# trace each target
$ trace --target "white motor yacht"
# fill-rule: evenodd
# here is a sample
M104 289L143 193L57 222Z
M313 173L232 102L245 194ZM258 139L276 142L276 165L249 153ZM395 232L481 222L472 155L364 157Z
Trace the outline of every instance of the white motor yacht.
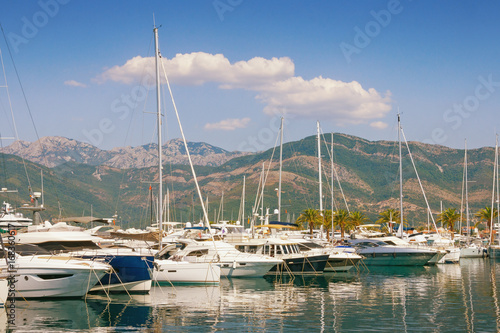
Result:
M45 255L23 256L16 255L13 262L9 262L9 266L2 260L0 263L0 271L4 274L12 273L15 278L14 282L16 293L15 298L62 297L80 297L85 295L90 289L96 285L103 276L111 271L111 266L103 262L98 261L74 259L69 256L59 256ZM8 268L12 270L9 273Z
M199 241L188 239L178 239L183 246L180 250L173 255L171 259L176 260L180 259L191 262L220 263L221 276L234 277L259 277L263 276L271 269L278 264L282 262L282 260L263 255L252 253L245 253L238 250L231 244L221 241L214 241L210 240L204 241Z
M436 255L436 250L425 248L421 248L406 246L390 245L381 239L371 238L366 238L364 239L352 239L348 241L350 245L356 248L356 252L364 257L363 262L365 265L388 266L423 266Z
M324 271L327 272L346 272L353 268L363 257L356 253L354 248L347 246L336 246L334 247L330 245L323 246L315 242L303 239L295 239L298 243L300 251L305 253L328 254L329 256Z
M217 284L220 282L221 268L219 263L207 262L193 262L179 259L175 260L169 259L169 252L176 248L174 243L165 247L155 255L154 263L153 278L154 281L160 284Z
M26 227L32 225L32 219L25 217L21 212L16 212L12 205L4 201L2 207L0 211L0 226L5 228L10 227L18 228L22 227Z

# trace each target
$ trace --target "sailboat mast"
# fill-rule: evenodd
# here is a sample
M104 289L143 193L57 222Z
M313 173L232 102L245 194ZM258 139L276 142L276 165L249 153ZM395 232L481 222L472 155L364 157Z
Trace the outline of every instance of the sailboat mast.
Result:
M331 213L330 215L332 220L331 226L332 242L332 246L334 242L334 226L333 222L334 202L334 191L333 187L334 175L334 171L333 152L333 131L331 134L331 158L330 156L331 162Z
M283 134L283 117L281 117L280 136L280 149L279 170L279 175L278 196L278 221L281 221L281 207L282 177L282 154Z
M320 137L320 128L319 121L317 121L317 140L318 160L318 165L319 185L319 204L320 214L323 214L323 206L322 197L323 199L322 190L322 179L321 158Z
M467 142L465 138L465 152L464 163L465 181L465 185L464 183L465 189L465 212L467 228L467 245L470 245L470 226L469 215L468 194L468 170L467 163L468 165L467 156Z
M498 204L499 206L498 197L498 144L498 133L496 136L495 154L494 163L493 184L492 193L491 216L490 240L490 245L493 245L493 229L494 225L493 221L494 215L495 193L495 187L497 187L497 194L496 192L497 198L496 202L497 204L497 212L498 210ZM500 217L499 220L500 222Z
M246 176L244 176L243 181L242 198L242 207L241 222L244 227L245 225L245 190L246 180Z
M403 215L403 181L402 160L402 156L401 135L401 128L400 119L400 115L398 112L398 131L399 153L399 162L400 184L400 229L401 231L400 236L402 239L403 235L403 220L404 222Z
M163 201L162 186L162 125L161 112L160 105L161 107L160 94L160 79L159 64L160 58L158 42L158 28L154 27L155 49L155 58L156 80L157 118L158 146L158 177L159 175L158 184L158 196L159 200L158 209L158 226L160 231L159 244L159 248L162 249L162 241L163 227L162 223L163 217L163 206L162 199Z

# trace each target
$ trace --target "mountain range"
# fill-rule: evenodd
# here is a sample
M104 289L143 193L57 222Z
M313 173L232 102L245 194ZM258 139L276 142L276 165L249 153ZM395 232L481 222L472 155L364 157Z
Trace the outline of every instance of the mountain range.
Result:
M32 162L52 168L68 162L72 162L93 165L103 165L121 169L134 168L142 168L157 165L158 161L158 144L149 144L136 147L121 147L108 150L102 150L90 144L63 137L54 136L52 137L43 137L34 142L16 141L10 145L0 150L3 153L16 155ZM188 142L188 149L195 165L214 166L221 165L232 158L245 155L245 152L231 152L202 142ZM181 164L189 164L182 139L171 139L163 145L162 154L164 163Z
M91 210L95 216L111 216L117 212L124 225L143 227L151 223L158 180L154 145L120 148L104 151L90 145L73 140L48 136L38 145L44 147L45 153L36 153L36 143L17 142L4 149L0 173L0 187L17 188L21 192L8 198L19 206L26 201L28 185L38 191L41 187L40 174L43 170L46 211L45 219L61 216L89 215ZM322 142L323 206L328 209L346 209L363 211L374 223L380 212L388 208L399 209L399 166L398 143L390 141L371 141L335 132L333 136L333 150L331 142ZM209 220L236 220L242 203L243 183L245 177L245 216L263 212L254 208L256 193L261 191L259 184L263 171L267 175L264 191L264 212L268 207L271 213L277 208L278 168L278 151L271 149L257 153L229 152L205 143L189 143L189 148L198 163L195 169L202 193L204 202L208 202ZM403 149L403 198L405 213L411 225L427 225L426 198L435 217L441 208L455 207L459 210L463 202L462 196L464 150L409 141L415 169L411 161L407 149ZM282 220L294 221L305 208L319 208L317 144L315 135L298 141L283 144L282 198ZM163 183L169 194L169 220L182 221L200 221L202 212L190 168L185 164L182 146L178 140L171 140L163 149L169 157L165 163ZM494 151L491 147L468 150L469 205L472 218L476 211L491 203ZM32 162L23 162L21 158L7 153L17 154ZM23 163L31 180L27 182ZM336 175L332 178L332 160Z

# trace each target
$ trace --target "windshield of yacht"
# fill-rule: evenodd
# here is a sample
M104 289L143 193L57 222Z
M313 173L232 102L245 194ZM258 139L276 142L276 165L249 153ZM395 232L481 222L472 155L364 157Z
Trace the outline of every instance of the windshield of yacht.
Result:
M372 241L359 242L355 244L354 245L354 246L359 247L374 247L383 246L387 246L388 244L382 241L374 240Z

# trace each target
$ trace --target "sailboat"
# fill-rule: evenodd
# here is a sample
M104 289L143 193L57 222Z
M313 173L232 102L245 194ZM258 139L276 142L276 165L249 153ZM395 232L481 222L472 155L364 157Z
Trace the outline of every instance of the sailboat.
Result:
M159 238L159 251L156 255L154 261L153 280L159 283L219 283L220 279L220 265L213 262L196 263L183 260L174 260L163 257L167 253L163 248L163 237ZM162 174L162 120L160 98L160 54L158 42L158 28L154 26L155 52L156 86L157 102L158 164L158 198L159 202L158 207L158 226L161 236L163 233L163 215Z
M490 243L488 249L488 256L493 259L500 258L500 214L497 214L497 223L492 222L492 226L490 230ZM500 206L500 202L498 166L498 157L499 159L498 150L498 134L496 137L495 153L494 168L493 178L492 201L492 212L495 202L497 206L497 212L499 212ZM496 233L496 238L494 234L495 223L497 228Z
M404 136L400 121L400 115L398 112L398 130L399 152L400 197L399 201L400 205L400 225L397 233L397 237L382 237L358 239L352 239L348 242L357 249L357 253L364 256L363 262L365 265L384 266L423 266L443 255L438 250L427 247L415 246L410 244L404 240L403 227L404 216L403 215L403 185L402 158L401 137ZM426 196L422 189L427 206L428 212L430 210ZM408 151L413 163L413 159L405 138ZM417 172L417 177L421 186L420 179Z
M467 157L467 143L465 140L465 146L464 169L464 177L465 199L465 211L467 230L466 245L460 249L460 258L481 258L485 255L486 251L482 248L481 244L471 243L470 226L469 212L468 195L468 181L467 162L468 164Z

